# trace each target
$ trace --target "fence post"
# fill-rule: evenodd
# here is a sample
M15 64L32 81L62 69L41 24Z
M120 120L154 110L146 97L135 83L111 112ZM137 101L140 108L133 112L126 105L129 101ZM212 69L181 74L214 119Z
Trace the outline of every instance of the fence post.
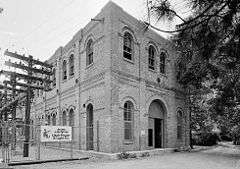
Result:
M15 151L16 149L16 129L17 123L16 125L16 121L14 118L13 124L12 133L13 137L13 141L11 149Z
M2 129L2 158L4 159L2 159L4 163L6 163L6 159L5 152L6 154L5 150L5 146L6 140L5 142L6 129L5 122L3 122Z
M37 127L37 133L36 131L37 137L37 160L40 160L40 154L41 148L40 150L41 142L40 144L41 140L41 127L39 123L36 127Z
M4 148L3 144L4 138L4 124L2 120L0 125L1 127L1 134L0 132L1 136L0 140L1 138L1 142L2 150L1 148L2 154L2 161L4 161Z
M99 120L97 120L97 150L99 153Z
M71 125L71 142L70 143L71 145L71 149L70 152L71 150L70 154L70 158L73 159L73 127Z

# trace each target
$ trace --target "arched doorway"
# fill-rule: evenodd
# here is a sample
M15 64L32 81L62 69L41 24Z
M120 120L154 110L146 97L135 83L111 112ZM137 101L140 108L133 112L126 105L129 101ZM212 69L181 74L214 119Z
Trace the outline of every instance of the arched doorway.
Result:
M164 105L160 100L153 100L150 105L149 108L148 128L148 146L154 148L163 148L164 146L164 130L166 111Z
M93 124L93 108L92 104L88 104L87 109L86 116L87 114L86 121L86 142L87 150L92 150L94 149L94 145L93 143L94 139Z

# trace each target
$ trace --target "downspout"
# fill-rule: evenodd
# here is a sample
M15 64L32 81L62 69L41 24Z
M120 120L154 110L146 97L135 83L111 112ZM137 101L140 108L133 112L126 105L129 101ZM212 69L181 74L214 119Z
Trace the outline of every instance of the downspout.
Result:
M141 52L140 45L142 44L138 43L137 46L138 44L139 54L139 64L138 62L139 68L138 67L139 71L139 93L138 91L139 99L139 106L138 110L139 118L139 125L138 123L139 127L138 126L139 130L138 132L139 136L139 150L141 150L141 126L140 128L141 120L140 118L141 114L141 110L140 112L141 105L140 107L141 103L141 99L140 101L141 97L141 93L140 95L141 89L141 72L140 68L141 70L141 64L140 66L141 62L140 60L141 56Z
M58 114L59 112L59 122L58 122L60 126L62 122L61 113L61 82L60 82L62 77L61 74L61 69L60 71L61 63L61 59L59 59L58 64L57 62L58 66L57 64L58 68L58 78L59 76L58 81L58 89L57 96L59 100L58 103L59 103L58 107L59 109ZM61 58L63 54L63 49L61 46L60 50L61 48L60 53L60 58Z
M80 105L81 98L80 100L81 96L81 88L80 84L81 78L80 79L81 75L81 58L80 53L81 49L80 51L81 47L81 42L83 38L83 31L81 28L81 36L79 42L78 52L79 56L78 68L79 68L78 83L78 90L79 88L78 96L78 100L79 98L78 105L79 111L78 113L79 117L78 121L79 119L79 150L81 150L81 114L80 112L81 108L81 103Z

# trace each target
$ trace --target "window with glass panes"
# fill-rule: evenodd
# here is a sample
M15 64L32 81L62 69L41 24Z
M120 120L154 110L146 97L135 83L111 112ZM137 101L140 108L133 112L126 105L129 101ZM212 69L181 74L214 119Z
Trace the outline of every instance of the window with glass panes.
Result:
M66 113L67 112L63 111L62 118L62 125L65 126L67 125L67 118Z
M178 111L177 114L177 137L178 139L182 139L183 131L183 113L180 111Z
M63 68L62 66L63 74L63 80L66 80L67 78L67 64L65 59L63 62Z
M124 139L127 140L132 140L133 138L133 106L132 102L128 101L126 103L125 101L124 108Z
M162 52L160 55L160 73L165 74L166 70L165 71L165 66L166 62L165 64L166 60L166 53Z
M56 71L54 67L53 70L53 86L56 86Z
M56 126L56 114L53 114L52 117L52 125L55 126Z
M72 108L69 113L69 124L70 126L74 126L74 112Z
M150 47L149 45L148 54L148 65L149 69L154 70L155 68L155 48L151 45Z
M74 56L75 55L71 54L69 60L69 75L72 76L74 75Z
M93 42L91 38L89 41L88 39L86 50L86 66L87 66L93 63Z
M132 54L133 50L133 38L131 34L127 32L124 34L123 50L123 57L129 60L133 60Z

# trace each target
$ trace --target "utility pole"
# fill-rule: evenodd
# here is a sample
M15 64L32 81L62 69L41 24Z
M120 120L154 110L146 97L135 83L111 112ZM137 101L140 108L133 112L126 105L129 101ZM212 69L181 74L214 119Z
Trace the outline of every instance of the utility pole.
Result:
M7 71L1 71L0 73L7 75L11 75L15 77L19 77L19 78L24 80L28 83L24 83L15 81L14 83L5 80L5 84L9 84L12 85L12 88L14 92L17 85L18 86L25 88L26 95L25 112L25 126L24 131L25 137L23 149L23 156L28 158L29 154L29 148L30 134L31 104L31 100L33 96L33 90L38 89L47 91L51 89L49 84L53 81L50 80L50 76L52 75L52 65L33 59L33 56L29 55L29 57L23 56L25 55L20 55L16 53L10 52L7 49L4 53L4 55L15 58L15 59L19 59L21 63L12 63L11 61L7 61L6 60L5 65L23 70L27 72L27 74L24 74ZM38 81L39 81L43 82L44 86L40 86L32 85L32 83ZM37 77L36 74L40 74L46 78ZM37 65L43 67L40 69L32 66ZM22 60L24 63L21 62ZM14 114L11 115L15 116ZM7 88L7 86L4 87Z

